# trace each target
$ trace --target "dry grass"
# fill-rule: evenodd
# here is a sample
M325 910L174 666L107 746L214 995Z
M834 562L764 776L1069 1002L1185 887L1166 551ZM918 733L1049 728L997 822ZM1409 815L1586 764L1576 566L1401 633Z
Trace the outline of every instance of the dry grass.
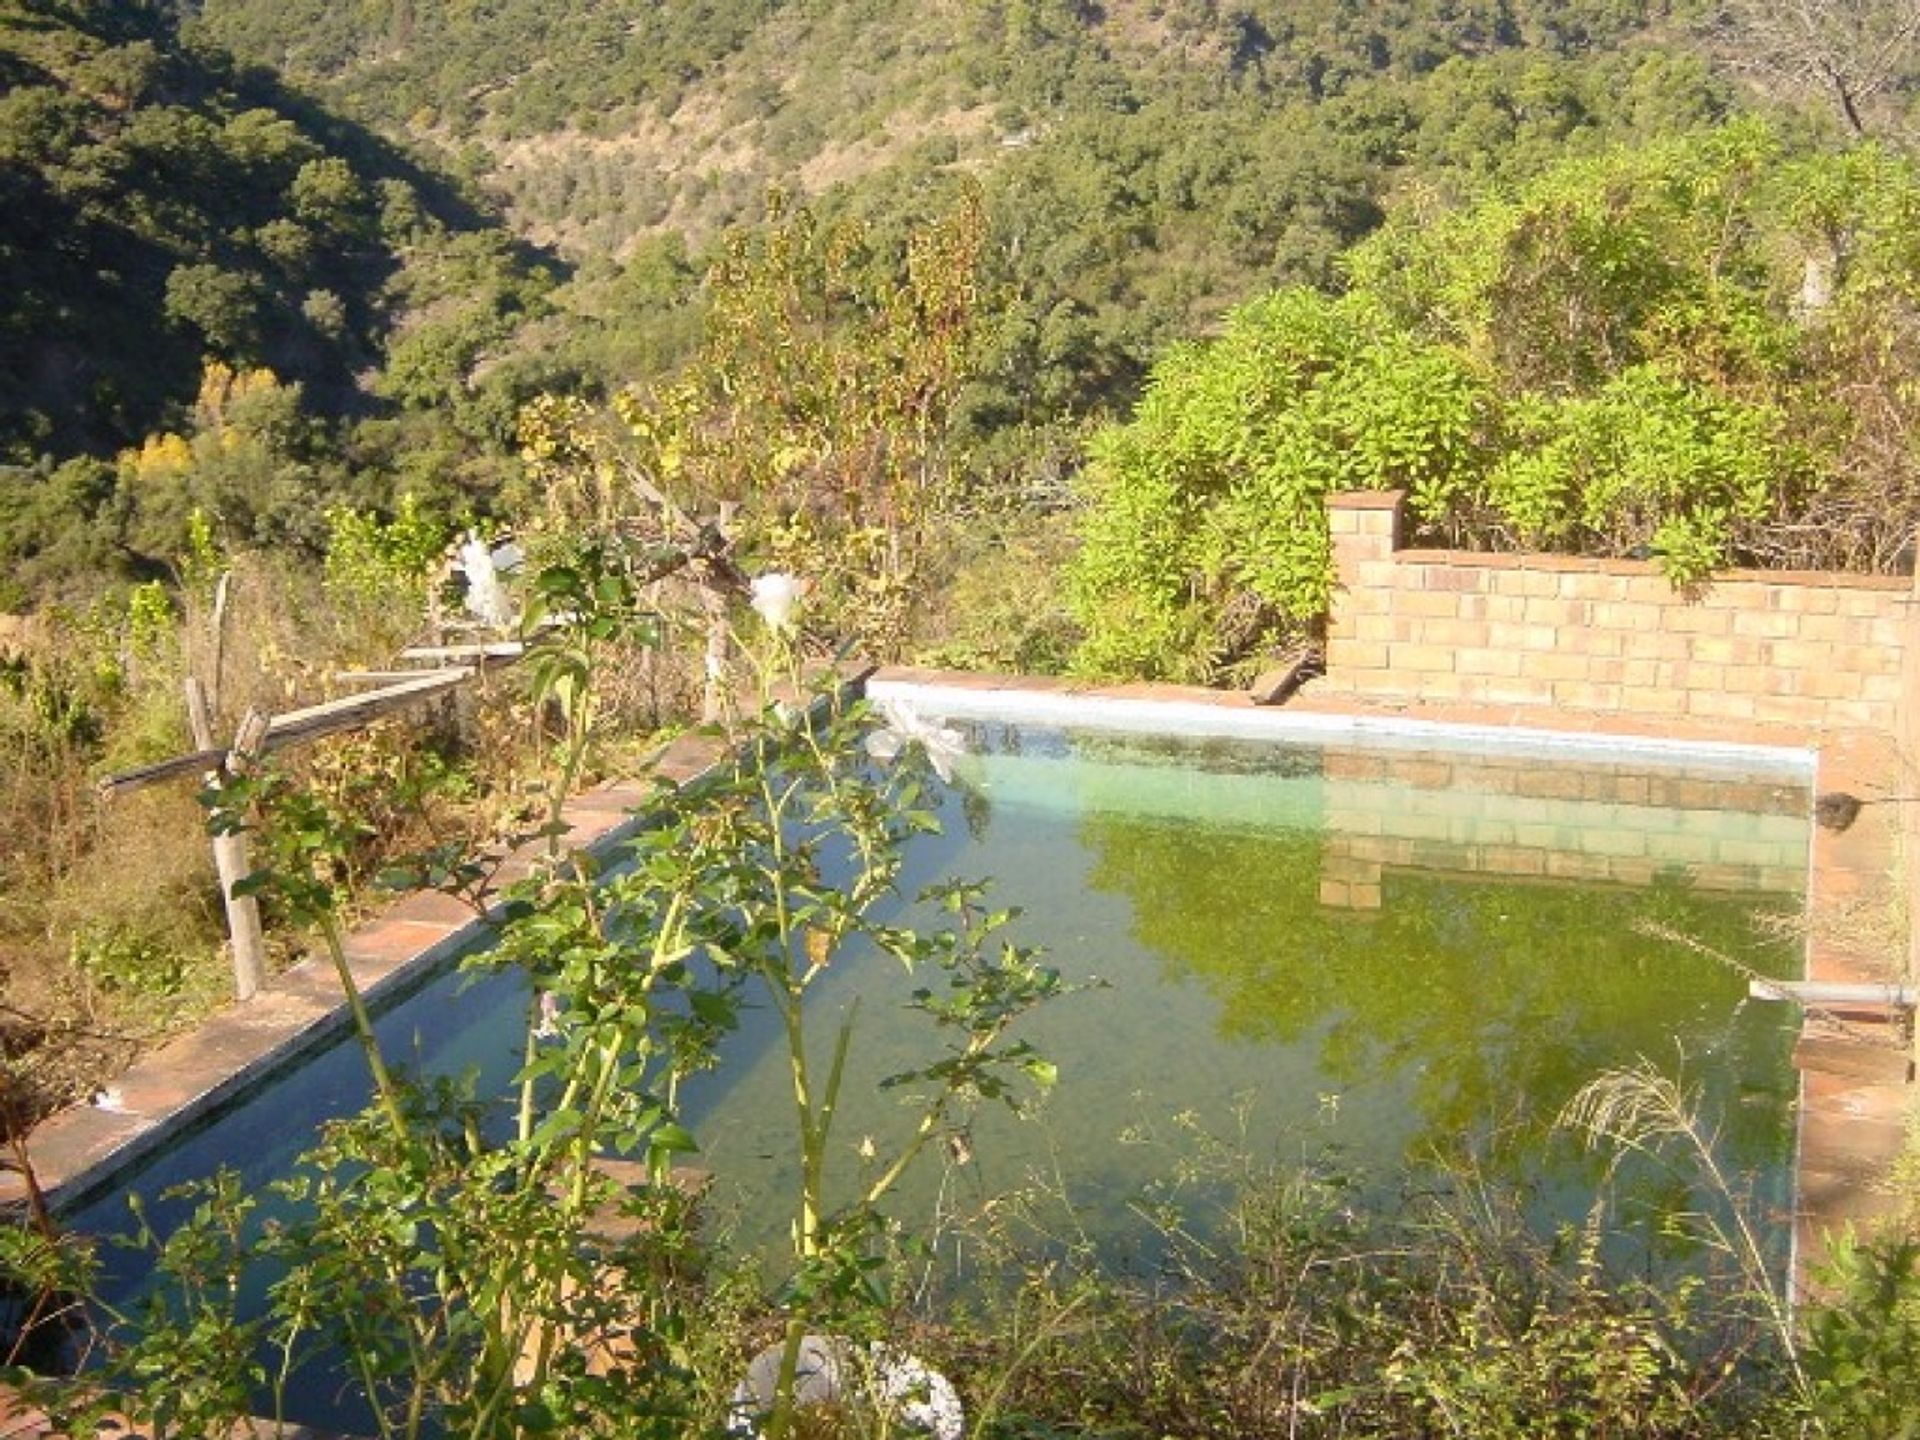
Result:
M208 597L190 601L178 632L139 653L99 615L50 634L33 654L15 660L0 686L0 1084L8 1125L29 1125L51 1109L86 1097L158 1040L192 1025L230 996L223 914L196 783L188 776L102 803L94 777L187 749L183 677L219 678L215 736L231 735L248 709L272 713L334 694L333 669L378 658L375 640L352 632L319 596L317 578L244 557L233 565L223 645L215 642ZM507 701L515 684L504 679L460 700L279 757L333 811L368 830L344 878L366 892L375 873L399 852L459 836L512 829L515 772L541 739ZM282 964L299 953L299 937L270 934L271 961Z

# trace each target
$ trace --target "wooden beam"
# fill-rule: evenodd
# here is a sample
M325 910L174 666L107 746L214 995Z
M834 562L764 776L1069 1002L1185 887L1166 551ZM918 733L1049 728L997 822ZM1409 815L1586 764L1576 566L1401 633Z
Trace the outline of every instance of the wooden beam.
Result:
M524 654L525 646L521 641L497 641L447 645L409 647L399 652L401 659L441 660L518 659Z
M298 745L332 733L357 728L385 714L450 691L476 674L473 666L454 666L376 691L272 716L258 750L260 754ZM112 798L177 776L221 767L231 752L216 745L104 777L95 787L103 798Z
M1281 704L1295 692L1313 670L1317 658L1311 645L1301 645L1293 648L1281 657L1274 666L1262 672L1248 687L1249 696L1255 705L1270 706Z

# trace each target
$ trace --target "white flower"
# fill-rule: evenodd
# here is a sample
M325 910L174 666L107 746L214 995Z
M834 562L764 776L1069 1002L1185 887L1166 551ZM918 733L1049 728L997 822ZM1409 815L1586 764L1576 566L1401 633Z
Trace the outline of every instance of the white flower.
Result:
M864 741L868 754L878 761L892 761L909 744L919 744L942 781L951 781L954 762L967 752L964 737L956 730L924 719L901 699L880 700L876 707L884 726L871 732Z
M774 632L783 633L794 627L796 614L806 588L803 580L783 572L767 572L751 580L751 606Z
M476 535L470 533L459 549L459 564L466 581L465 603L469 612L485 624L504 631L513 624L512 606L500 579L496 553Z

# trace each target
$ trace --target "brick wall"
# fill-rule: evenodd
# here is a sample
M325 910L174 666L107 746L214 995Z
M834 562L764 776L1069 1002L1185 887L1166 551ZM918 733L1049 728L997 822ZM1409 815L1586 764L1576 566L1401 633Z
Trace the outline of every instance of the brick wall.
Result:
M1401 548L1404 497L1397 492L1349 492L1329 500L1337 585L1328 626L1327 685L1375 697L1524 705L1666 717L1790 723L1820 729L1864 727L1899 734L1902 694L1920 674L1905 652L1915 582L1906 579L1803 572L1732 572L1695 594L1677 593L1650 563Z

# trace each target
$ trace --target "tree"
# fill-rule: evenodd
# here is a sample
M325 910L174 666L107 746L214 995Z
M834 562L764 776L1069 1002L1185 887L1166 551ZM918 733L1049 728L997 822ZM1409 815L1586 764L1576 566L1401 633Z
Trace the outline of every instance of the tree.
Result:
M294 177L288 193L295 216L304 226L336 239L362 239L372 228L367 194L348 162L336 155L303 163Z
M985 219L978 197L969 191L947 215L914 230L896 253L854 223L823 224L810 210L776 208L767 227L730 236L708 277L707 329L699 351L677 379L617 395L613 404L627 437L613 442L582 400L548 398L522 416L522 437L536 480L556 486L581 473L623 469L691 510L719 503L736 506L743 543L767 564L808 576L811 611L882 657L897 652L907 632L923 556L950 495L952 410L979 357Z
M167 277L165 307L168 318L199 330L211 352L230 359L246 360L255 356L260 337L260 311L264 298L257 277L208 263L178 265Z
M323 535L327 490L315 461L316 427L304 412L300 390L264 370L235 371L217 362L207 365L188 432L158 434L120 455L118 502L123 518L123 539L133 551L160 560L186 551L189 519L196 511L211 518L227 544L238 546L318 545Z

